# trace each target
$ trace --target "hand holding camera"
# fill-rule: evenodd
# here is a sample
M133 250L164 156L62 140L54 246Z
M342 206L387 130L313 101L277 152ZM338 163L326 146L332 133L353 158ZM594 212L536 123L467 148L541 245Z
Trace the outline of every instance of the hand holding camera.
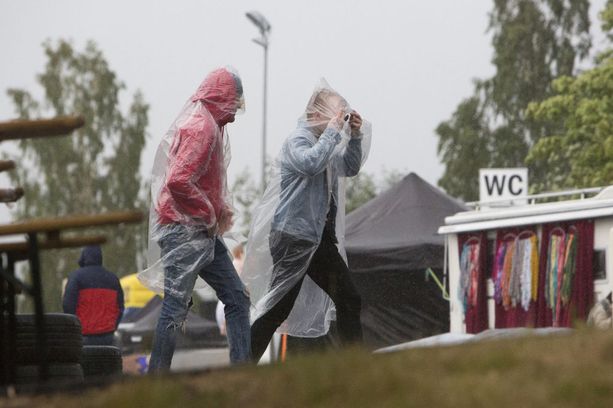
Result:
M362 119L359 113L355 111L350 112L352 113L345 115L348 116L347 122L348 120L351 130L351 136L354 137L359 137L360 135L360 129L362 125Z

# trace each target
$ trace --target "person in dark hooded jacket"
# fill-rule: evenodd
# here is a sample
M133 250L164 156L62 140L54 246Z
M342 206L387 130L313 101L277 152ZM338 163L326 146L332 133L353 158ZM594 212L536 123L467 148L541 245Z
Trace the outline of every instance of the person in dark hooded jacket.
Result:
M102 251L98 245L84 247L78 262L80 267L69 275L63 299L63 307L64 313L76 315L80 320L82 327L82 332L85 345L112 345L114 332L118 325L124 310L124 296L119 280L116 275L106 269L102 265Z

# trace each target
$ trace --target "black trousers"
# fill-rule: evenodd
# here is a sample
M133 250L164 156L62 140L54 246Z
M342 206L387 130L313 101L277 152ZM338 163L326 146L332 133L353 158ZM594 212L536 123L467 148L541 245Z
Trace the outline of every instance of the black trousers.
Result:
M349 271L335 244L335 240L331 234L324 232L321 242L313 255L308 267L306 274L331 297L336 306L337 326L340 339L343 344L362 342L362 330L360 322L361 298L351 280ZM307 262L314 244L310 242L297 239L293 236L279 231L272 231L269 240L271 253L274 264L271 286L271 291L287 280L290 275L297 273L298 269ZM256 363L260 359L277 328L285 321L292 309L304 280L304 275L279 301L253 323L251 329L251 336L252 358Z

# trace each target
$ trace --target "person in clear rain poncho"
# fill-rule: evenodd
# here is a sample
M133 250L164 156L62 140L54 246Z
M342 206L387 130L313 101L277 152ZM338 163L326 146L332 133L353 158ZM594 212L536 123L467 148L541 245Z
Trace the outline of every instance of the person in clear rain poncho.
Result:
M366 158L370 146L371 126L336 92L323 79L315 90L307 105L305 113L299 120L296 128L285 141L274 164L273 173L261 202L255 212L247 246L242 278L250 292L255 307L252 312L251 343L253 360L259 361L275 331L301 337L315 337L323 335L328 331L331 320L337 318L339 335L344 343L361 341L362 335L360 320L361 299L350 278L344 247L344 178L357 175Z
M175 348L176 331L183 326L196 280L199 276L215 290L220 300L224 303L231 363L250 361L249 296L233 265L221 236L231 228L233 213L226 183L226 170L229 159L228 139L225 129L226 124L234 121L234 116L243 106L242 84L238 74L229 69L223 68L211 72L204 80L196 92L188 101L158 147L152 174L152 207L150 212L148 268L137 276L146 286L164 295L162 309L156 330L150 362L150 373L169 369Z

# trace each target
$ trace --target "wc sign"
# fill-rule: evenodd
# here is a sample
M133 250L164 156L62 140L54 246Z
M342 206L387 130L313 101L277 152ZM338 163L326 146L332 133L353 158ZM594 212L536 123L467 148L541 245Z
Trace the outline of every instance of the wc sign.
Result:
M527 200L515 200L528 194L528 168L492 168L490 169L479 169L480 202L486 202L513 199L513 204L525 204Z

